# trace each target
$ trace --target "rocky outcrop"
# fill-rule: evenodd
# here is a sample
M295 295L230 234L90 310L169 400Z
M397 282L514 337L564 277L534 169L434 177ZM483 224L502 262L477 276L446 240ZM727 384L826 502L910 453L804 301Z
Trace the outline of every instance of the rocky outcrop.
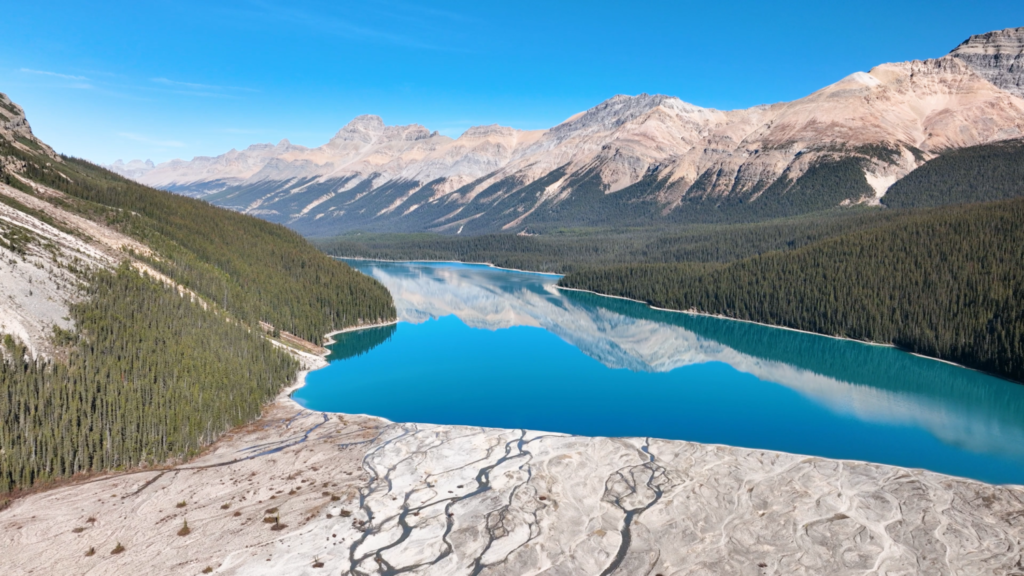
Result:
M281 222L308 234L323 236L348 230L478 232L572 225L639 225L741 211L744 218L755 219L862 203L877 204L890 185L939 151L1024 136L1024 98L1019 94L1021 30L1009 30L973 38L944 58L881 65L867 72L857 72L800 100L733 111L702 108L666 95L616 96L547 130L526 132L499 126L473 127L454 140L418 125L386 126L378 116L360 116L340 130L329 142L313 150L288 144L258 145L216 157L164 163L138 178L146 184L196 195L219 193L209 197L212 202ZM784 199L788 193L803 190L800 202Z
M997 86L1020 97L1024 97L1024 27L1008 29L972 36L951 52L952 56L966 63L977 73Z
M56 161L60 161L60 157L46 144L37 138L32 131L23 109L17 104L11 101L6 94L0 92L0 139L6 140L9 144L28 152L35 153L41 153Z

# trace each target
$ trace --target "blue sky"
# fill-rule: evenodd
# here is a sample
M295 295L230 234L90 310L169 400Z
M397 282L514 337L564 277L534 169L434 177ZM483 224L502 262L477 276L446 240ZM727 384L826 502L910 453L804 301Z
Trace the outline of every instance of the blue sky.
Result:
M1024 25L1024 2L979 0L818 2L719 1L715 2L504 2L454 1L427 3L367 0L362 2L243 0L220 2L165 1L92 3L53 0L5 3L0 40L0 90L25 107L36 134L60 151L100 162L136 158L163 160L217 154L256 142L275 142L283 138L309 146L319 146L354 116L372 112L391 124L419 123L454 137L471 125L498 123L524 129L547 128L616 94L666 93L702 106L729 109L798 98L851 73L883 62L942 56L971 34Z

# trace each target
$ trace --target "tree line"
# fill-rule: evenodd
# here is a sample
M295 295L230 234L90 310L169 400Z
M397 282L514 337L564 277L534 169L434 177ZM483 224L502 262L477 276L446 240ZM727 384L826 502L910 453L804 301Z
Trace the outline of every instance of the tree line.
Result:
M617 265L574 272L562 278L559 285L636 299L664 308L698 311L820 333L895 345L909 351L956 362L1024 383L1024 232L1024 198L1007 201L939 209L907 215L887 225L823 240L796 250L769 253L729 263L711 265L695 263Z

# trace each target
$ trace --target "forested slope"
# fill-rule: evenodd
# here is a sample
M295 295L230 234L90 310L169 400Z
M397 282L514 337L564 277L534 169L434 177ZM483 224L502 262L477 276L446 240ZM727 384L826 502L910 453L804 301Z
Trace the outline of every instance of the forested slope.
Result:
M925 163L894 184L887 192L882 201L886 206L897 208L929 207L953 204L963 204L999 200L1024 196L1024 140L1012 140L949 151Z
M265 403L293 378L298 364L255 332L227 317L180 296L174 288L145 279L125 265L115 272L99 271L91 279L87 299L71 309L78 333L60 335L67 350L66 360L28 359L23 348L8 335L4 344L4 361L0 363L0 493L72 474L159 463L171 457L188 457L229 429L258 417Z
M488 263L509 268L562 273L589 267L635 262L726 262L776 250L792 249L826 238L879 225L896 216L885 211L857 208L822 212L811 215L754 223L722 225L694 225L676 228L584 229L565 230L537 236L498 234L466 237L431 234L353 234L335 238L314 240L315 244L330 255L392 260L445 260Z
M11 189L0 195L6 209L21 212L25 217L6 222L0 252L6 266L34 257L27 266L59 269L76 277L78 288L69 287L71 330L54 327L50 356L35 355L8 333L0 349L0 494L76 474L149 465L193 455L225 431L258 417L264 405L294 378L298 362L263 336L258 320L320 344L327 331L394 319L395 307L384 286L320 252L295 233L277 225L131 182L82 160L55 155L24 130L15 141L0 136L0 182L30 195L34 207L43 202L61 214L86 218L97 234L124 234L147 248L118 254L85 229L69 226L16 200ZM59 251L45 232L54 228L106 255L85 265ZM148 266L164 276L157 278L136 271Z
M148 260L155 268L249 322L262 320L320 345L323 334L336 329L393 318L395 313L389 294L380 284L315 250L302 237L284 227L213 206L205 202L146 187L82 160L66 157L59 163L28 153L0 140L0 157L6 156L26 162L22 174L34 181L60 191L81 202L66 202L64 207L98 217L142 241L156 251L159 257ZM19 180L8 178L15 186Z
M914 352L959 363L1024 382L1024 224L1024 198L1006 201L913 213L883 226L823 240L796 250L764 254L724 265L676 264L622 265L576 272L561 278L562 286L628 297L671 309L698 311L821 333L896 345Z

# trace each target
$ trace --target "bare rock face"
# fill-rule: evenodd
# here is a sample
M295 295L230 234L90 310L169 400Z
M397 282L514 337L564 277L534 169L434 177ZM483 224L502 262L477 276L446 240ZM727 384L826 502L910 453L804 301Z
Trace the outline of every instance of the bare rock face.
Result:
M1008 29L972 36L951 52L950 55L965 62L977 73L998 87L1020 97L1024 97L1024 27Z
M36 138L31 129L23 109L17 104L11 101L6 94L0 92L0 139L5 140L12 145L32 153L42 153L56 161L60 161L59 156L46 144Z

